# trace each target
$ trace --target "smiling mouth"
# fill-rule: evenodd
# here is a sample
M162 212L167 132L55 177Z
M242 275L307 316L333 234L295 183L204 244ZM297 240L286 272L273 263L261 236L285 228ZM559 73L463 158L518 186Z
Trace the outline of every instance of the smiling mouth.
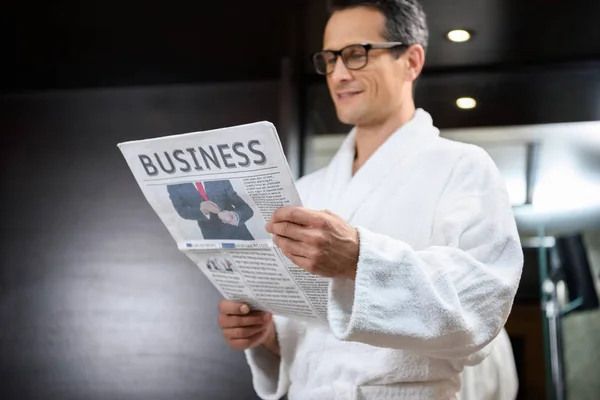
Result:
M339 100L346 100L351 99L358 95L362 93L362 91L351 91L353 92L348 92L338 93L337 96Z

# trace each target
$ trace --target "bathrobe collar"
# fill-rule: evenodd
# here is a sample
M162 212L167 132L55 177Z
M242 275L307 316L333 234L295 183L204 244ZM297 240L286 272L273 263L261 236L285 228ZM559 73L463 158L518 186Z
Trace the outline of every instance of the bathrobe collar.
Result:
M418 156L418 153L439 136L439 131L433 124L431 116L425 111L421 109L417 109L414 117L395 132L380 146L353 177L352 170L355 152L355 142L356 128L352 129L327 168L323 193L326 197L326 208L336 213L347 221L351 221L354 214L365 198L379 186L385 184L385 178L394 179L394 174L400 164L412 157Z

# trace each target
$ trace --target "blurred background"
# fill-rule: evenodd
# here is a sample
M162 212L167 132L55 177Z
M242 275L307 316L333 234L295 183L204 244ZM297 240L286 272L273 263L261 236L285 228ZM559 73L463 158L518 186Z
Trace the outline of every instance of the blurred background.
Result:
M244 355L227 349L217 325L218 293L176 246L169 234L147 203L115 144L119 142L267 120L276 124L294 175L299 177L327 164L350 127L338 123L324 80L313 72L308 54L321 48L321 35L327 19L327 0L192 2L62 0L50 2L4 2L0 8L1 57L0 91L1 176L0 361L0 399L255 399ZM523 278L507 329L512 341L520 380L520 399L599 399L598 363L600 359L600 317L597 294L600 288L600 2L596 0L423 0L431 32L426 66L416 91L416 103L431 113L443 136L480 145L488 151L505 177L522 237L526 260ZM451 30L468 30L470 38L459 32L457 42L448 39Z

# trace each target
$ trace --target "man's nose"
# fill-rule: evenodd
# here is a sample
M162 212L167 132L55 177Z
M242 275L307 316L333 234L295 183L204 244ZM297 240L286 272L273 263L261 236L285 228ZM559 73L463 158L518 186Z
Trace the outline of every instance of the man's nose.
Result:
M350 80L352 77L351 73L345 65L341 57L338 57L333 67L333 70L329 77L334 81L337 82Z

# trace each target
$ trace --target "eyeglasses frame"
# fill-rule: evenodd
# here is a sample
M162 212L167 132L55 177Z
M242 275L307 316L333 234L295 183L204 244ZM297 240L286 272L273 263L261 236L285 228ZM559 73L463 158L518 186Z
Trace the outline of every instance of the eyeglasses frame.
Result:
M390 50L400 47L410 47L406 44L401 42L381 42L377 43L360 43L348 45L338 50L322 50L312 53L311 58L313 66L317 74L325 76L330 74L334 71L322 73L315 67L315 56L325 53L334 54L336 64L338 57L341 57L345 67L349 70L359 70L365 68L368 64L370 51L379 49ZM364 65L358 68L349 68L347 61L342 55L345 50L351 47L358 47L357 46L364 47L366 54L366 59Z

